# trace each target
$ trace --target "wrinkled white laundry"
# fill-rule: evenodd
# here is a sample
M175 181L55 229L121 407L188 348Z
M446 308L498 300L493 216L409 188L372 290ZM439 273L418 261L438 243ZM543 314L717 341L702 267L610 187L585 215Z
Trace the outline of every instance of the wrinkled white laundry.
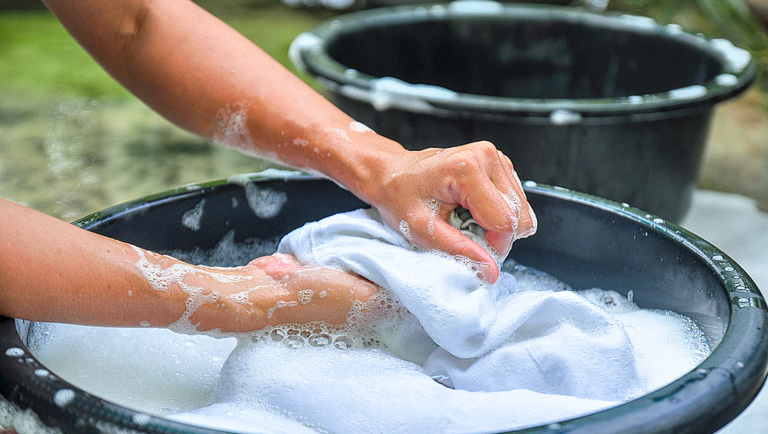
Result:
M442 254L418 249L402 236L383 224L377 210L367 209L333 216L295 230L282 240L277 251L294 255L300 263L335 267L361 275L391 291L416 318L429 336L440 347L430 354L425 367L431 375L447 375L455 388L476 391L496 391L522 388L540 392L617 401L625 400L641 393L631 343L621 323L603 309L569 291L518 291L515 278L505 272L495 285L487 285L464 263ZM595 375L611 378L623 378L622 382L606 387L594 381Z
M225 363L211 405L175 418L197 422L205 420L245 432L281 432L296 423L296 432L313 429L319 432L358 433L495 432L545 424L597 411L644 394L646 385L638 372L632 343L621 323L611 313L553 281L552 290L530 290L524 278L519 285L513 275L504 271L496 285L485 284L468 264L445 255L418 249L400 234L388 228L374 209L368 209L332 216L293 231L282 240L278 252L294 255L301 264L334 267L362 275L389 291L409 312L401 327L386 326L394 336L385 341L385 348L352 348L343 351L333 346L290 348L266 338L254 343L244 338Z

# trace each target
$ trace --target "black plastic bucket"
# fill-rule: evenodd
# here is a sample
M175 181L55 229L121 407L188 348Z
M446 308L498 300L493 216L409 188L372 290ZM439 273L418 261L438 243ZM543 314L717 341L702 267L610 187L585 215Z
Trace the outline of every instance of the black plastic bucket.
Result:
M539 218L539 233L515 244L511 256L518 261L550 273L578 288L602 287L626 294L631 290L640 307L675 310L696 320L714 351L695 370L663 388L625 404L583 417L522 431L528 433L626 433L712 433L731 420L751 402L764 382L768 355L766 304L749 276L725 254L703 240L677 226L633 208L564 189L526 184L527 195ZM252 177L262 192L276 193L286 199L279 212L268 218L256 216L249 207L243 185L217 182L184 188L115 207L76 222L86 229L154 250L212 248L233 229L237 240L274 239L309 221L364 206L362 202L330 181L304 176L283 179ZM140 433L211 434L219 431L187 425L137 412L86 393L47 370L24 346L30 323L2 317L0 331L0 424L22 419L70 433ZM182 224L184 213L198 205L205 198L206 212L202 214L201 230L194 231ZM54 395L65 388L73 391L65 405L57 404ZM323 206L317 206L317 198L323 198Z
M660 25L645 17L599 14L566 7L512 5L483 0L463 0L444 5L392 7L352 13L330 20L296 38L291 47L291 60L326 89L329 99L360 122L412 149L453 146L478 140L489 140L511 158L521 178L582 191L636 206L677 222L689 207L703 153L714 104L741 93L754 79L755 67L748 53L721 39L710 40L683 32L678 25Z

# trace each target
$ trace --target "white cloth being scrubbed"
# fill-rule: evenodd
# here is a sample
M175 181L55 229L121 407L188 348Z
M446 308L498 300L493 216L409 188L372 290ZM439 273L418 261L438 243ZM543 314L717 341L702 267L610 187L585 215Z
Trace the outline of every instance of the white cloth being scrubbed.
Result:
M570 291L519 291L514 277L506 273L493 285L485 284L467 264L445 255L416 248L400 234L388 228L374 209L367 209L332 216L293 231L282 240L278 252L295 255L299 263L333 267L358 274L387 289L416 317L425 331L438 347L430 355L424 366L430 375L446 375L455 388L473 391L496 391L520 389L594 399L622 401L638 395L642 389L636 369L632 345L621 323L603 309ZM609 384L594 380L601 377L623 379Z
M398 324L386 326L390 334L385 348L356 347L342 351L330 344L322 347L286 345L266 339L241 342L226 361L211 405L178 418L196 421L205 416L230 428L256 426L265 432L285 430L294 423L298 432L309 429L337 433L459 433L505 431L561 421L612 406L645 393L643 381L638 373L632 343L621 323L603 308L572 291L562 290L566 286L553 278L531 289L526 277L518 283L513 275L503 271L497 284L483 283L469 262L417 248L402 235L388 228L374 209L366 209L335 215L299 228L284 237L277 252L294 255L300 264L333 267L361 275L386 289L408 311ZM222 421L221 408L241 409L235 416Z

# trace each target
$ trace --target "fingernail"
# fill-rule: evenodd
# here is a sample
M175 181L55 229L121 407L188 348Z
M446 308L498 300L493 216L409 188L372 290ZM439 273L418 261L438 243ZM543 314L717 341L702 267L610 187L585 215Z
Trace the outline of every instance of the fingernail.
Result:
M480 269L478 275L478 277L487 282L493 284L496 280L495 268L496 268L495 264L491 264L484 262L480 262Z

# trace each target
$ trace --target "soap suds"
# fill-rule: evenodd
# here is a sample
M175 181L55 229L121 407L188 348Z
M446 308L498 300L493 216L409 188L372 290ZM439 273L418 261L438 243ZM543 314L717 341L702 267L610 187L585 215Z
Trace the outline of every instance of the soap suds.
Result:
M427 231L430 236L434 236L435 224L437 218L439 213L440 207L440 203L435 199L429 199L425 201L427 206L431 212L430 217L428 223Z
M409 225L405 220L401 220L399 224L399 228L398 228L400 232L407 240L412 241L412 236Z
M349 129L353 132L360 133L371 132L375 132L371 128L364 124L360 122L354 121L352 121L349 126Z
M315 52L320 50L322 45L322 39L316 34L308 32L305 32L298 35L290 44L288 54L290 59L296 68L303 73L308 73L307 69L302 57L303 53L308 52Z
M345 142L350 143L352 142L349 136L345 130L337 128L327 126L323 128L324 132L335 137L344 141ZM317 153L317 148L315 148L315 149Z
M198 231L200 228L201 221L203 214L203 208L205 204L205 199L202 199L195 207L190 210L185 212L182 216L182 225L194 231Z
M65 407L73 401L75 397L75 392L70 389L62 389L54 393L53 399L54 403L59 407Z
M692 99L701 97L706 95L707 91L706 87L699 85L693 85L669 91L670 98L675 99Z
M252 182L248 176L233 176L228 179L229 182L242 186L245 191L245 196L249 206L256 216L263 219L269 219L278 215L281 211L283 206L287 201L287 193L262 186L256 182Z
M247 121L248 103L242 103L228 105L217 112L216 123L216 129L214 133L213 140L215 143L232 148L251 155L256 155L255 147L248 131Z

